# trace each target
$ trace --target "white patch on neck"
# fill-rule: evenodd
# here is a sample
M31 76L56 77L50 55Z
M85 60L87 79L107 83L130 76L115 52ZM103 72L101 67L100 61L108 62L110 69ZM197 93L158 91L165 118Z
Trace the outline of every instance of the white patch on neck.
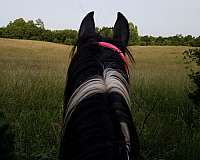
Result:
M114 92L118 93L123 96L123 97L130 108L131 102L130 104L130 99L128 91L128 84L126 80L122 75L122 74L115 70L111 68L108 68L104 70L103 77L99 76L99 77L91 79L81 84L75 91L70 98L66 109L66 113L64 119L64 124L68 123L69 119L79 103L84 99L92 96L98 93L110 93Z

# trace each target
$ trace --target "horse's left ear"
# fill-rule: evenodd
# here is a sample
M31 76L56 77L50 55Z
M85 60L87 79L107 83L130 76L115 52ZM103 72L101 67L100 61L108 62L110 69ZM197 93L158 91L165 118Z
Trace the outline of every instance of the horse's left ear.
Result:
M82 21L79 31L78 38L86 38L88 36L95 34L95 29L94 16L93 18L94 14L94 11L93 11L89 13L88 13Z
M118 13L116 23L115 23L113 31L113 40L120 42L123 46L124 47L126 47L128 45L129 37L129 25L127 20L123 14L119 12Z

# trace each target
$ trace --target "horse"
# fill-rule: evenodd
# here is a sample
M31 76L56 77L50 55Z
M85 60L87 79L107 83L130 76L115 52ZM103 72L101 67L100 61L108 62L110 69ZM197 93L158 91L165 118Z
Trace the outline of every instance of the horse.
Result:
M139 142L137 132L133 122L132 115L130 111L130 107L131 103L129 95L129 76L128 63L125 54L131 56L127 48L129 37L129 28L128 21L122 13L118 12L117 19L113 28L113 38L105 38L95 31L94 12L92 11L85 16L81 23L76 44L72 51L70 63L67 74L66 85L64 95L64 101L63 124L61 133L59 153L59 160L129 160L138 159L139 155Z

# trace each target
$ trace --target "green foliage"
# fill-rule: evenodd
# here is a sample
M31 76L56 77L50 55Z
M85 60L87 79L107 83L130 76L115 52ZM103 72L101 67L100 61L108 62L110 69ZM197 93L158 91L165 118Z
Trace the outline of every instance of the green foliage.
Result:
M195 48L197 49L191 49L184 51L184 55L185 63L188 64L196 64L195 67L190 68L190 71L189 76L192 81L194 85L195 90L194 88L190 93L189 96L196 104L200 104L200 48Z
M147 47L135 46L130 48L136 53L135 57L136 65L132 71L134 72L133 76L130 82L132 82L131 98L133 102L132 108L133 112L133 117L136 123L140 137L141 147L143 156L148 160L190 160L188 159L199 160L200 156L199 154L200 150L200 119L199 121L200 113L188 97L188 91L187 89L190 84L189 78L185 72L185 66L181 53L189 47L178 46L176 47L163 46L165 47L157 46L149 46Z
M10 23L5 27L0 28L0 37L5 38L25 39L30 40L36 40L52 42L56 43L69 44L74 44L76 41L78 32L75 30L68 29L62 30L53 30L53 31L45 29L44 24L44 23L41 19L37 19L35 22L31 20L27 22L22 18L19 18ZM191 46L200 47L200 36L196 38L190 35L185 36L185 37L180 34L174 35L176 36L164 37L155 37L146 35L144 36L139 36L138 29L138 27L131 22L129 22L130 36L129 41L129 45L139 45L143 46L154 45L159 45L180 46L178 45L187 46ZM109 38L113 37L112 28L106 27L101 27L103 28L96 27L96 31L102 35Z
M112 38L113 35L112 28L108 27L104 27L100 28L96 28L96 32L97 30L100 34L101 35L104 37L111 38Z
M36 26L40 27L40 28L44 29L44 23L40 18L36 20Z
M192 47L193 46L196 47L200 47L200 36L196 38L191 42Z
M54 37L53 42L58 43L70 44L74 44L77 37L77 31L73 30L54 30L56 31L52 31L53 37L53 39Z
M139 43L140 39L138 34L138 30L136 25L134 25L131 21L129 24L130 37L129 40L129 45L135 45ZM97 33L101 33L99 34L103 36L103 37L112 38L113 36L113 32L111 27L101 27L103 28L96 27L96 29Z
M36 22L35 22L31 20L26 22L23 18L19 18L10 23L5 27L0 28L0 37L5 38L23 39L32 40L46 41L51 42L67 44L72 44L74 43L77 36L77 31L73 30L66 30L52 31L44 28L44 23L41 19L37 19Z
M25 22L22 18L18 18L20 19L16 19L14 22L10 22L4 29L4 31L1 36L1 37L6 38L25 39L28 39L41 40L41 38L40 36L43 30L35 25L33 21L31 21Z
M3 160L13 160L14 158L14 136L11 132L10 126L9 125L5 118L4 114L1 111L0 113L0 159Z
M158 36L160 37L147 36L148 35L144 36L141 36L140 39L139 44L143 46L154 45L158 45L165 46L163 45L174 46L190 46L199 47L200 45L200 37L198 37L196 38L190 35L185 36L185 37L181 35L177 35L168 37L164 37Z
M130 33L129 44L130 45L138 44L140 39L138 33L138 29L136 25L135 25L131 22L129 22L129 29Z

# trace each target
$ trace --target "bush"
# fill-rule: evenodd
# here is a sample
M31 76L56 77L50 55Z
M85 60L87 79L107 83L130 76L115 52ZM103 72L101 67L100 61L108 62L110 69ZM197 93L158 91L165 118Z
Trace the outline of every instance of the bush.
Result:
M188 64L195 64L195 67L190 68L190 71L189 76L192 81L194 85L194 89L189 93L189 97L193 100L195 104L200 104L200 48L195 48L197 49L191 49L187 50L183 53L184 55L185 63Z
M14 136L11 132L11 130L9 126L9 125L5 119L4 113L0 112L0 159L3 160L10 160L14 159Z

